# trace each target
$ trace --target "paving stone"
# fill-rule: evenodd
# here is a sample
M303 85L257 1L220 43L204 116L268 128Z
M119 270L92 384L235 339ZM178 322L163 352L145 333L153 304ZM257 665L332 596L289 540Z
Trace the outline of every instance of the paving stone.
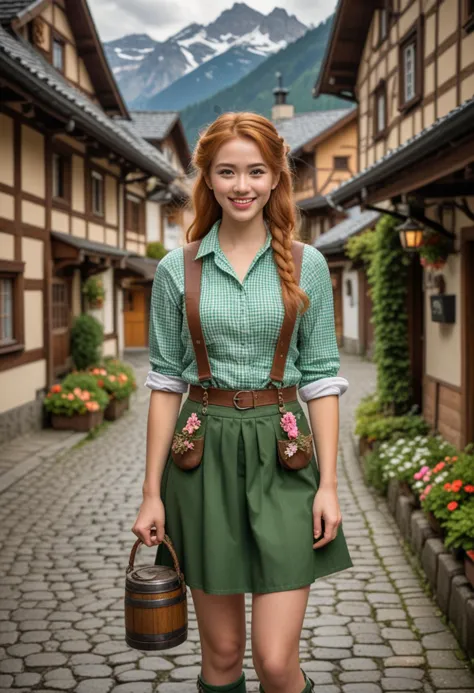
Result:
M112 689L112 693L152 693L152 685L149 683L141 682L136 682L132 683L121 684L116 686Z
M430 634L423 636L421 642L422 646L426 649L449 650L454 650L458 648L458 644L452 634L447 630L442 633Z
M422 689L423 685L422 681L414 679L393 677L381 678L381 683L383 690L392 691L409 691Z
M75 693L109 693L112 689L114 685L114 679L85 679L78 684Z
M311 643L314 647L337 648L348 648L352 647L354 641L353 636L348 636L327 637L329 636L319 637L315 637L311 638Z
M328 648L324 648L320 647L312 650L312 656L316 659L330 660L331 659L337 660L347 658L351 656L350 650L344 649Z
M156 677L156 673L150 670L140 670L134 669L118 674L117 678L120 683L124 683L138 681L154 681Z
M450 687L469 688L474 689L474 676L470 671L455 669L430 669L430 677L433 683L436 688L446 688Z
M349 683L347 684L343 684L342 689L344 693L381 693L381 688L377 684L371 683Z
M415 641L397 641L395 640L391 642L392 649L395 655L422 655L422 646L419 642Z
M340 661L340 665L346 670L350 671L361 670L372 670L377 668L376 663L372 659L361 657L353 657L353 658L342 660Z
M390 657L385 659L383 663L384 667L401 667L405 669L412 667L424 666L425 660L423 656L411 656L396 656Z
M67 659L65 655L60 653L39 653L37 654L28 655L25 659L25 663L27 667L44 667L61 666L66 663Z
M386 677L405 678L410 678L420 680L424 678L425 672L423 669L406 667L394 667L392 668L387 668L384 673Z
M94 664L82 664L74 667L73 672L75 676L84 677L98 678L103 677L105 678L110 676L112 672L112 668L106 665Z
M370 657L386 657L391 656L393 652L392 648L386 645L372 645L356 644L353 648L353 652L355 656Z
M0 673L5 674L10 674L17 673L21 672L23 668L23 664L21 660L17 658L8 658L0 661Z
M378 682L381 678L381 672L377 670L362 670L358 671L346 671L339 674L339 680L343 683L361 683L365 682L369 683Z

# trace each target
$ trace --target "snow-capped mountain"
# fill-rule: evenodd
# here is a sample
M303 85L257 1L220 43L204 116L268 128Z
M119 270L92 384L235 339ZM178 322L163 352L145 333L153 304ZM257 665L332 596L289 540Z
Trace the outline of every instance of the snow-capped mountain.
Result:
M266 16L245 4L236 2L231 9L225 11L213 22L207 25L192 23L162 43L155 41L146 34L130 35L104 44L107 57L126 101L135 108L162 107L155 104L153 98L184 77L188 77L183 85L167 94L166 108L181 108L199 98L204 98L237 81L270 55L277 52L306 33L307 27L293 15L289 15L284 9L276 8ZM173 92L178 96L179 106L173 98ZM182 93L185 88L189 94Z

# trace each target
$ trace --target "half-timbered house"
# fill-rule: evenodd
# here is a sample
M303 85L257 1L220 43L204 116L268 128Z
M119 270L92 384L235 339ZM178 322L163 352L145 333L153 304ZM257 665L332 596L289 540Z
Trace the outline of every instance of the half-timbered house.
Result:
M332 32L314 95L323 93L341 96L359 105L359 173L329 194L330 203L343 211L354 205L391 214L403 221L415 222L426 231L434 231L452 243L452 251L443 270L427 271L422 269L417 259L413 262L409 293L410 349L415 399L421 404L425 418L447 439L460 446L474 439L474 61L474 4L463 0L339 0Z
M148 186L171 183L177 174L170 162L153 146L115 120L130 118L106 60L86 0L0 0L0 441L41 423L41 396L55 378L70 368L69 333L73 317L88 309L80 288L90 274L100 274L107 294L103 307L91 312L104 324L104 354L119 354L123 346L122 294L121 283L126 276L143 276L145 270L129 265L131 256L144 256L146 244L146 197Z

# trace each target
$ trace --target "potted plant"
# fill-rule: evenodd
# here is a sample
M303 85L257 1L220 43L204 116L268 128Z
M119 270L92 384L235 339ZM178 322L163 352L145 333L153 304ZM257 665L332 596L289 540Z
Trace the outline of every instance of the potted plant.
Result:
M472 501L474 490L474 461L472 455L459 452L459 456L448 456L433 469L428 483L424 488L420 496L421 505L433 529L444 535L446 531L447 522L452 522L452 514L467 502ZM440 467L444 463L446 467Z
M438 270L443 268L449 255L452 251L452 244L450 240L437 232L429 230L424 232L422 245L418 249L421 265L427 269L434 269Z
M466 502L453 511L446 524L447 536L446 534L445 545L449 548L457 550L462 549L464 552L464 561L465 575L474 588L474 486L472 486L471 494L471 498Z
M73 373L65 377L61 384L53 385L44 399L44 407L51 415L51 423L53 428L63 430L88 431L102 423L103 417L103 412L109 401L107 394L97 386L94 377L81 373Z
M115 357L108 356L104 358L104 367L106 368L107 372L116 375L125 374L128 378L132 392L137 389L136 378L134 371L132 367L126 363ZM129 406L129 402L130 398L128 396L127 401L127 409Z
M84 370L92 366L99 364L101 357L101 353L104 335L102 324L93 316L83 313L75 318L71 331L71 354L73 362L76 368L80 370Z
M108 404L104 412L104 418L107 420L117 420L128 408L130 395L133 390L133 382L126 373L122 372L114 373L108 371L106 367L101 366L90 370L91 377L94 377L98 387L102 388L107 394L109 398Z
M82 291L86 298L90 307L94 309L102 307L105 299L105 291L102 279L95 276L91 276L83 283Z

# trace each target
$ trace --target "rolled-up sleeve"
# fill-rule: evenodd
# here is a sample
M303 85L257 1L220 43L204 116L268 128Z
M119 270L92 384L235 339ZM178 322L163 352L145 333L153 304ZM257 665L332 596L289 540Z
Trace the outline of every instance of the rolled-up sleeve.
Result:
M314 248L306 248L309 255L306 275L307 279L305 290L310 300L310 306L301 318L298 333L298 346L299 354L295 364L301 374L301 379L299 385L299 394L302 401L306 402L312 399L329 395L342 395L347 389L349 382L344 378L338 376L340 365L340 359L336 337L332 285L329 269L324 256Z
M175 280L166 267L166 262L162 260L157 267L152 287L149 326L150 369L145 384L149 389L185 393L189 386L182 378L184 347L181 340L181 334L183 319L181 294Z

